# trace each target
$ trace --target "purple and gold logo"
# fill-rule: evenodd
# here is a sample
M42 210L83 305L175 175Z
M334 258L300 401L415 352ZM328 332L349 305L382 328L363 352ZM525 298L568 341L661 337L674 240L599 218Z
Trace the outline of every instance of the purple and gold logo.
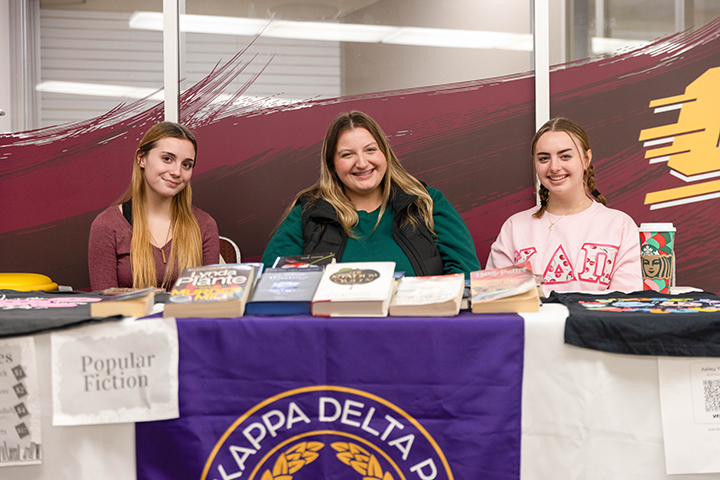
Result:
M401 408L378 396L356 389L328 385L308 387L287 391L261 402L240 416L221 437L207 460L201 480L301 480L306 479L341 480L452 480L453 476L446 459L436 442L420 423Z

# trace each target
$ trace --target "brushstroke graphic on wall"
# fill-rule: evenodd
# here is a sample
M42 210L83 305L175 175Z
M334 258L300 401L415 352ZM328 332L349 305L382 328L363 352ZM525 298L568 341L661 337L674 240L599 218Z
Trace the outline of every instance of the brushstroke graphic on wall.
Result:
M413 175L444 192L466 221L474 237L481 263L485 264L491 244L507 216L534 205L532 169L529 145L534 129L534 83L532 72L476 81L278 105L265 98L237 103L244 89L227 99L222 90L255 58L242 52L181 95L181 121L195 131L199 144L197 165L193 177L194 203L217 219L221 234L239 243L245 261L259 258L284 209L297 192L317 179L321 141L328 125L338 113L354 109L367 112L381 124L401 161ZM571 117L586 128L592 145L598 189L608 198L609 206L626 211L637 222L672 222L676 227L677 282L720 293L718 246L707 239L720 238L720 226L713 215L718 198L666 208L652 208L672 201L699 197L719 191L712 176L717 170L717 130L718 92L710 86L720 64L720 19L700 29L670 36L641 48L553 67L551 74L551 114ZM119 107L98 118L46 129L0 136L0 270L45 273L58 283L79 289L89 287L87 268L87 241L90 223L98 213L118 199L129 182L133 152L146 128L162 119L162 106L152 107L141 101ZM691 155L715 154L700 161L688 160L686 141L692 141ZM653 150L644 142L672 138ZM665 163L647 163L659 157L645 155L674 156ZM682 109L663 108L681 103Z

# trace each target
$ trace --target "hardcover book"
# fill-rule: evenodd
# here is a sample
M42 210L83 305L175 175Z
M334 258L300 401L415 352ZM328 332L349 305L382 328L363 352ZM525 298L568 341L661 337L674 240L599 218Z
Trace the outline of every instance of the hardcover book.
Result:
M259 279L250 300L246 306L246 315L298 315L311 313L311 302L323 272L323 267L308 266L300 268L271 268L266 270Z
M465 276L461 273L447 275L406 277L400 279L394 296L389 307L389 315L394 316L453 316L459 313L465 282Z
M106 317L119 315L131 317L142 317L151 314L153 309L155 293L158 289L151 287L141 289L127 288L116 288L104 290L99 292L104 300L90 304L91 317Z
M471 272L471 308L473 313L527 312L535 312L539 311L540 302L535 277L530 269L520 266L513 266L504 268Z
M255 282L259 269L256 264L227 264L188 268L183 271L174 284L164 310L164 316L180 318L195 317L228 318L239 317L244 314L246 304Z
M333 253L321 253L319 254L308 254L292 256L281 256L277 257L273 265L273 268L302 268L324 266L331 263L335 263L335 257Z
M395 262L357 262L353 263L337 263L326 265L321 279L311 305L312 314L318 316L387 316L390 301L395 283L394 276Z

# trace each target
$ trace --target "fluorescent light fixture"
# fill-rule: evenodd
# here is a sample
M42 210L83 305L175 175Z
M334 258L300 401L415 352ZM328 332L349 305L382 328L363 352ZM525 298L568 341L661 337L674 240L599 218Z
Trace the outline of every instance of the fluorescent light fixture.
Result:
M45 92L71 94L89 96L120 97L134 99L140 99L150 96L148 100L163 101L163 92L153 88L144 88L119 85L99 84L56 81L46 81L39 83L36 87L37 91Z
M307 22L280 20L271 20L195 15L182 15L180 19L180 30L185 32L249 36L261 35L265 37L307 40L378 43L454 48L495 49L523 51L532 51L533 46L532 33L525 34L468 30L406 27L320 22ZM136 12L131 15L129 22L130 28L162 31L162 13L154 12Z
M533 45L532 34L524 34L499 32L431 28L405 27L399 27L395 33L382 39L382 43L423 46L480 49L494 49L532 51Z
M592 54L606 54L613 53L623 48L633 48L647 45L650 41L640 40L635 40L615 38L597 37L592 37Z
M374 25L330 23L322 22L311 22L283 21L272 21L261 35L270 37L293 39L328 41L339 41L369 43L378 43L396 31L397 27Z
M107 84L98 84L56 81L45 81L36 86L36 91L65 94L88 96L96 96L135 99L140 99L148 97L148 100L160 102L164 100L164 92L156 89ZM305 100L301 98L283 98L261 97L242 95L233 102L234 105L244 105L249 104L256 105L260 104L264 107L269 107L293 104ZM212 103L226 102L234 97L234 95L223 93L218 95L213 99Z
M531 33L494 32L487 31L352 24L325 22L308 22L197 15L180 15L180 30L184 32L246 36L260 36L276 38L329 41L394 44L448 48L491 49L532 52L533 46L533 38ZM592 37L592 54L612 53L623 48L644 46L648 41L613 38ZM148 12L140 11L132 14L129 21L129 28L162 31L163 27L163 14L159 12Z

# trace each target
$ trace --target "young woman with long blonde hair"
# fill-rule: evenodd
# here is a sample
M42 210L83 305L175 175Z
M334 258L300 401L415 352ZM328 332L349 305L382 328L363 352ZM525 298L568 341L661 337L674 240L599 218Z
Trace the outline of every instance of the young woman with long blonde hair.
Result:
M321 153L320 178L316 184L300 192L290 205L264 253L262 260L266 266L271 266L276 257L312 253L334 253L337 261L349 262L368 261L394 261L398 270L410 275L439 275L445 273L466 273L480 269L472 237L462 218L440 191L425 186L403 168L378 124L363 112L353 111L337 116L327 131Z
M211 216L192 205L192 193L190 182L197 155L197 143L193 134L185 126L170 122L161 122L148 130L141 141L134 156L132 177L130 185L119 201L98 215L91 227L89 243L89 267L92 290L101 290L112 287L155 287L170 289L179 273L187 267L218 263L219 257L219 239L217 225Z

